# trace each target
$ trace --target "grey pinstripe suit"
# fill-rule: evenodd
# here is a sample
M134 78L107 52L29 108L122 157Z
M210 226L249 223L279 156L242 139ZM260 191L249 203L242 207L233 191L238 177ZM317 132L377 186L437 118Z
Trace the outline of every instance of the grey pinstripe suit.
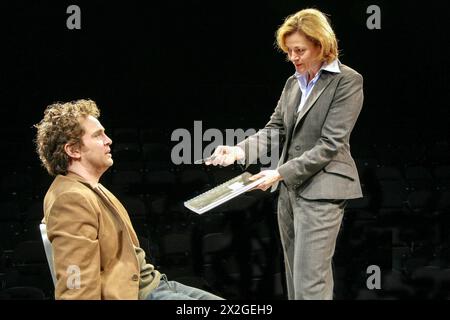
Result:
M282 152L278 165L278 170L283 179L281 183L278 205L278 219L285 260L288 295L289 299L333 299L333 280L331 262L346 200L362 197L357 169L350 152L349 138L363 105L363 77L354 70L340 63L340 73L323 71L299 114L295 114L301 98L301 91L295 77L290 77L287 81L275 110L266 126L257 133L237 145L245 150L247 164L252 163L269 148L279 147L270 142L270 131L276 129L283 138ZM278 187L274 186L272 191Z

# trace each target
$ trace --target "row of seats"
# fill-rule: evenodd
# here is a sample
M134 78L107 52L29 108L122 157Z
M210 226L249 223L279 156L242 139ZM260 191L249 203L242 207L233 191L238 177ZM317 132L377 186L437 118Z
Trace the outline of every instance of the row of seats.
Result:
M128 209L142 246L153 263L172 278L194 284L231 298L285 299L281 248L278 237L274 195L256 192L242 196L237 201L201 216L194 214L183 207L183 201L240 173L240 167L221 169L190 165L172 166L170 160L170 146L160 141L171 141L167 131L125 128L112 130L115 165L103 178L104 185L114 192ZM403 146L367 144L352 144L364 191L365 198L349 202L339 238L334 263L336 278L336 299L445 298L446 276L449 263L450 241L447 230L450 226L449 203L449 170L448 143L436 141L432 143ZM18 163L5 166L15 168L1 176L0 222L1 252L0 267L1 299L10 299L28 294L38 299L40 289L46 298L52 298L52 285L39 237L38 225L42 216L42 198L52 179L38 166L36 156L29 151L17 148L11 151ZM375 291L366 289L367 265L378 264L382 271L382 291ZM20 157L25 151L30 157ZM33 250L34 255L25 251Z
M449 219L448 213L450 206L450 190L438 191L434 192L423 190L408 193L402 189L398 189L394 186L382 187L380 194L367 194L365 198L349 201L347 208L347 213L360 219L370 219L405 227L409 224L417 223L419 227L430 224L437 225ZM187 225L194 221L196 215L183 206L183 199L177 199L166 194L153 194L151 195L124 195L118 196L127 209L131 218L135 223L137 229L147 229L151 231L163 233L171 228L171 221L175 221L180 224ZM25 211L21 211L17 203L12 201L0 202L0 237L5 244L11 245L21 239L38 239L38 233L32 228L43 219L43 207L42 200L34 200ZM260 202L260 198L269 197L263 193L259 193L254 196L242 196L240 203L236 202L236 207L243 208Z
M430 167L450 164L450 143L444 139L419 141L410 139L411 143L405 143L405 139L396 144L392 142L394 137L384 140L379 137L377 142L370 132L356 132L352 141L352 153L355 158L375 160L379 166L413 166L417 165ZM121 165L121 162L143 162L146 169L151 169L152 162L162 161L170 165L171 151L180 141L172 141L172 133L178 128L144 128L128 127L126 128L112 128L108 133L113 140L112 148L114 157L117 161L115 165ZM33 131L20 131L16 133L12 132L7 133L14 138L5 142L5 156L1 161L7 169L19 170L30 165L34 166L39 163L33 143ZM185 129L192 133L191 150L195 142L194 139L194 126L193 122L187 125ZM212 125L203 124L202 129L206 130ZM209 144L209 140L201 143L203 147ZM224 136L226 128L219 127Z
M160 166L149 168L142 167L143 163L138 161L128 162L116 160L117 165L107 172L102 179L105 185L120 192L127 191L126 188L132 187L136 190L128 190L136 193L151 193L158 190L162 192L172 188L176 185L188 193L199 192L208 187L219 184L241 172L241 169L237 166L226 168L207 167L203 165L193 165L171 166L169 162L159 161ZM432 167L418 166L401 167L397 166L381 166L373 159L356 159L356 161L362 184L371 191L377 191L369 189L377 189L380 184L394 183L408 191L421 190L441 190L450 189L450 165L441 165ZM42 197L53 179L41 168L32 168L23 172L16 171L4 174L0 180L1 199L13 198L21 195L23 199L35 197Z
M218 213L201 216L194 224L184 227L173 221L177 227L166 233L157 234L151 239L139 235L140 244L149 254L149 260L173 279L202 279L204 285L214 291L231 298L283 298L282 258L278 241L275 216L262 213L262 217L235 216L246 212ZM410 243L394 243L395 229L382 225L378 221L364 220L354 216L347 211L338 242L334 263L336 278L336 298L344 299L393 298L431 298L442 297L442 287L446 287L445 272L450 266L450 241L433 243L431 237L416 239ZM13 251L4 251L3 258L9 258L0 270L3 275L4 287L39 285L41 289L49 290L50 280L41 241L27 241L20 243ZM368 275L365 271L369 265L379 265L382 272L382 291L367 293L366 282ZM432 282L437 289L431 294L425 296L421 282Z
M148 231L137 221L132 217L141 245L146 252L149 260L172 279L194 281L196 277L204 280L212 291L225 293L229 298L233 297L237 298L256 294L256 288L269 285L275 289L279 299L283 293L279 267L268 266L281 262L281 258L271 259L276 256L277 248L270 230L274 223L268 224L264 221L265 213L264 208L254 200L247 208L229 206L225 212L213 212L209 215L202 216L194 215L188 225L180 224L181 219L175 219L164 222L172 225L170 230L165 230L163 224L160 232L155 232L152 238L147 237ZM11 250L3 250L0 268L6 288L36 286L48 292L48 272L46 268L45 257L40 240L21 241ZM264 298L274 298L273 291L264 290ZM241 293L241 288L249 288L246 279L250 280L254 288ZM232 280L224 281L224 277L233 269ZM34 269L34 277L29 273L29 269ZM249 258L253 261L249 270ZM250 247L246 248L246 243L250 243ZM271 211L269 217L274 217ZM271 277L275 277L271 283Z

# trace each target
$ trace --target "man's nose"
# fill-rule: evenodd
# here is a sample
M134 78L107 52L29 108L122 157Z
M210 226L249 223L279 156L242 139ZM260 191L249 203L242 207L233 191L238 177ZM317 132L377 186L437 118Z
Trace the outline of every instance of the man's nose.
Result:
M112 144L112 140L106 135L105 145L111 145Z

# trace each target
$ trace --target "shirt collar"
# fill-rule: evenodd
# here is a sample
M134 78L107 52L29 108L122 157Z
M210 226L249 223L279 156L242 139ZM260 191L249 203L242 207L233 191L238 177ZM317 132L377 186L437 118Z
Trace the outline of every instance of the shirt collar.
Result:
M336 59L334 60L328 64L324 63L321 68L321 70L323 70L334 73L341 73L341 71L339 65L340 63L338 59Z
M338 59L336 59L334 60L328 64L325 62L324 62L319 70L318 74L320 74L322 71L323 70L334 73L341 73L341 71L339 65L340 63ZM295 72L294 76L298 79L300 79L303 75L297 72Z

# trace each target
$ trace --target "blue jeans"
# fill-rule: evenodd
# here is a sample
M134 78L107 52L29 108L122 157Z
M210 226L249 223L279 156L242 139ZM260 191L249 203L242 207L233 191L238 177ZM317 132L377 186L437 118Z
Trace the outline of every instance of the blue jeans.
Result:
M162 274L161 279L159 286L148 295L147 300L222 300L224 299L206 291L196 288L184 285L178 282L174 281L168 281L166 275Z

